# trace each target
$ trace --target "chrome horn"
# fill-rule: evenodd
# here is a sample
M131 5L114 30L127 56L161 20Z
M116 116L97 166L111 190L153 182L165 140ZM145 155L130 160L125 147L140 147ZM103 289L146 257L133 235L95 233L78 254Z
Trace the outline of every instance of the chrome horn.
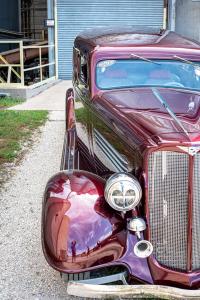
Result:
M146 230L146 225L145 221L141 218L137 217L133 217L129 222L127 228L131 231L135 232L136 235L139 240L135 245L134 248L134 252L137 257L141 258L145 258L149 257L152 253L153 251L153 247L151 243L149 241L145 240L141 240L141 232L145 230Z
M141 258L145 258L149 257L152 253L153 251L153 247L152 245L149 241L145 240L140 240L142 241L137 242L134 247L134 251L135 255Z

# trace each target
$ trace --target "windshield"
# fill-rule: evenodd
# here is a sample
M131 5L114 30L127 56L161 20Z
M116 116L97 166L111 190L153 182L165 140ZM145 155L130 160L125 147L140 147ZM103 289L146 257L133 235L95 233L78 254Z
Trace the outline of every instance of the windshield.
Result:
M157 60L147 61L140 59L121 59L117 60L104 60L99 62L96 67L96 83L99 89L110 89L130 87L141 87L150 86L157 87L155 86L173 87L196 90L200 90L200 63L192 64L175 60Z

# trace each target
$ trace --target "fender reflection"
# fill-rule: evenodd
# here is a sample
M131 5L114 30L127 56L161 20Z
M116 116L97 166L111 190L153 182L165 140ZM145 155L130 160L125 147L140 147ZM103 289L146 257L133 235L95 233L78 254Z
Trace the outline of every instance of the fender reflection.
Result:
M67 174L67 172L61 172L51 178L47 185L45 193L43 207L42 230L43 249L46 258L52 267L70 272L114 261L122 256L125 248L126 240L126 233L123 220L120 215L110 208L103 198L104 188L104 180L92 174L82 171L76 171L72 174Z
M84 171L76 171L69 173L62 171L50 179L46 187L43 204L42 221L42 242L44 255L48 263L55 269L61 272L72 273L81 272L105 266L112 265L123 264L129 269L130 275L137 277L144 281L152 283L152 279L149 270L146 259L140 260L134 255L133 250L134 244L138 241L134 234L130 234L127 230L127 221L122 217L120 213L112 209L107 203L104 198L104 191L105 181L101 178L91 173Z

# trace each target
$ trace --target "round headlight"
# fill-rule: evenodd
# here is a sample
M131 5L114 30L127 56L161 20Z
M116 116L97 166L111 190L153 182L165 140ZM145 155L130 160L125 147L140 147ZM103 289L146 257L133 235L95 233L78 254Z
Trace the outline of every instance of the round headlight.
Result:
M106 183L105 190L105 198L109 205L113 208L118 211L128 211L133 209L137 206L141 199L142 194L142 190L140 185L137 179L134 177L130 175L122 173L116 173L109 178Z

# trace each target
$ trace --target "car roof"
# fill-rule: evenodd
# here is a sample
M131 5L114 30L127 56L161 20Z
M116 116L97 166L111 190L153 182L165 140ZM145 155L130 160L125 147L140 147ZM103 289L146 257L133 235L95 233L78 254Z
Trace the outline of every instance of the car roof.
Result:
M167 30L145 27L126 26L122 27L99 27L89 30L81 32L76 38L74 44L75 47L86 52L91 51L97 47L118 47L151 46L171 48L196 49L200 50L200 43L177 34L177 33Z

